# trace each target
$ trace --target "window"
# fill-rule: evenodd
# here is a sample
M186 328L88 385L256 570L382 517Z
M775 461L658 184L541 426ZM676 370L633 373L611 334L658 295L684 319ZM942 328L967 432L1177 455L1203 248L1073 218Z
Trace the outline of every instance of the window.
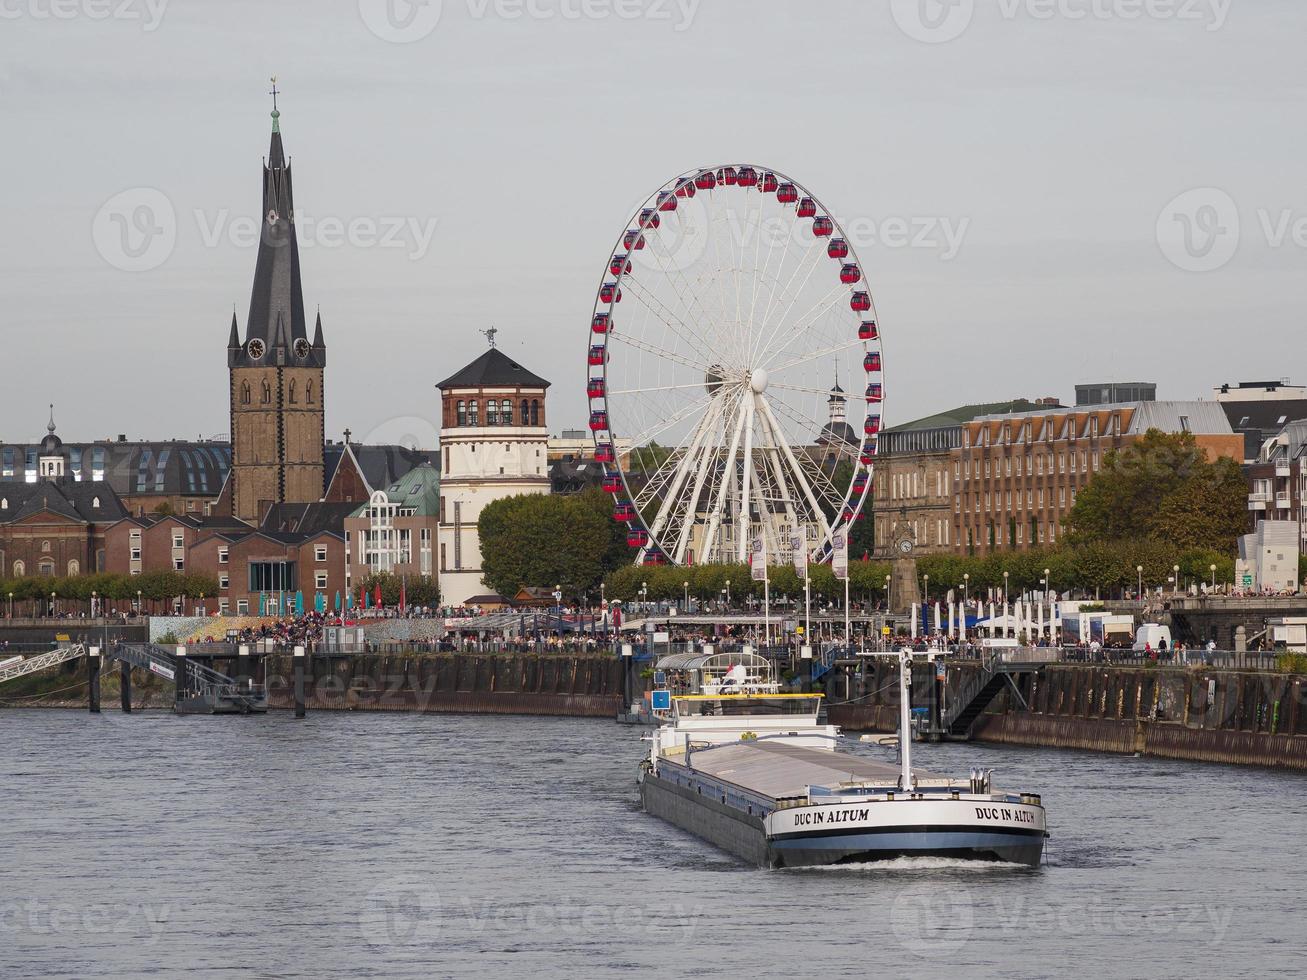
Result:
M1012 462L1011 457L1007 457L1004 464L1005 476L1011 476L1012 472Z
M1090 420L1090 434L1092 438L1097 438L1099 431L1099 419L1097 415L1093 415Z
M466 401L462 400L458 400L456 404L456 425L462 427L467 425ZM446 469L448 469L448 458L446 458Z
M327 590L328 584L328 573L319 571L315 573L315 589L319 591Z
M266 405L271 403L272 397L272 389L269 381L265 376L261 383L261 403Z
M520 406L520 425L525 426L529 425L530 419L529 404L528 400L522 399Z
M229 575L226 573L222 573L218 577L219 588L225 590L229 588Z
M92 500L92 509L101 509L101 502L99 497L94 497Z
M307 404L314 404L314 389L312 380L308 380L305 385L305 399Z
M248 381L243 381L241 386L240 397L240 403L244 405L250 404L251 400L251 388Z
M67 564L67 575L70 577L76 576L80 574L80 562L77 560L70 560Z
M25 563L21 560L14 561L13 570L14 577L22 577L26 575L25 567Z
M289 383L288 390L288 399L290 404L297 404L298 400L298 385L296 379L292 378Z
M314 550L315 554L315 562L320 563L325 563L327 560L327 554L328 550L325 545L317 545Z
M247 599L239 599L237 602L237 611L238 615L248 615L249 611L249 603Z
M43 577L53 577L55 573L55 564L51 561L41 561L38 567L38 574Z
M7 498L0 498L0 510L7 510L9 506L8 503Z
M175 549L182 549L184 546L184 533L179 531L174 531L172 535L172 547Z
M486 405L486 424L493 427L499 424L498 402L494 399L488 399Z
M468 406L468 425L472 427L479 427L479 402L472 400Z
M178 557L173 559L173 569L176 571L184 571L184 558Z
M513 411L512 402L505 398L501 403L501 424L507 426L511 426L513 422Z
M540 426L539 405L539 401L532 399L530 406L530 426Z
M222 547L218 549L217 556L217 560L219 564L227 564L229 560L229 547Z

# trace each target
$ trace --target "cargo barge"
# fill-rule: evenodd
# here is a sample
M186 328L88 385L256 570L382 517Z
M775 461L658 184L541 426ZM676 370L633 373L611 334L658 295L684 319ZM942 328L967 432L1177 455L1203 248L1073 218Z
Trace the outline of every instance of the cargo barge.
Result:
M910 652L898 653L902 689L898 766L837 750L839 729L821 722L822 695L780 693L764 674L771 666L762 658L706 656L682 665L685 693L669 693L670 706L663 724L652 734L650 756L640 765L639 788L643 809L757 866L776 868L871 862L899 857L934 856L1039 866L1047 833L1046 816L1039 794L996 791L986 770L973 770L965 780L936 775L911 768Z

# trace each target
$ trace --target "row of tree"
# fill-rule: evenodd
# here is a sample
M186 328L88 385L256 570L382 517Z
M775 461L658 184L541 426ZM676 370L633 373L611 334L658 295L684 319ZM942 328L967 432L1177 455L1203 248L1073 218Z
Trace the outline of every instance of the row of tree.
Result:
M378 572L370 575L363 579L356 588L355 600L359 590L374 598L379 585L383 603L387 607L398 607L402 596L409 607L417 606L436 607L440 601L440 593L437 582L431 576L410 577L405 579L391 572ZM334 603L334 597L328 596L329 601Z
M90 600L93 596L111 601L121 601L141 599L154 601L178 598L197 599L216 596L219 582L211 576L167 571L157 571L135 576L105 573L99 573L63 578L32 576L0 580L0 597L7 601L11 594L15 600L49 599L52 593L59 599Z
M1161 542L1145 540L994 553L986 556L933 555L918 559L917 570L924 591L927 587L932 601L943 600L951 589L959 599L965 591L973 597L1006 587L1010 596L1043 589L1045 578L1051 591L1111 594L1135 591L1141 580L1145 589L1169 588L1177 565L1182 588L1190 583L1232 583L1234 572L1233 559L1222 553L1200 549L1179 549ZM650 601L676 601L688 596L702 600L723 598L728 585L732 599L763 595L763 583L753 581L747 564L675 567L623 567L609 574L604 584L607 598L631 601L640 599L642 591ZM850 562L849 592L854 599L883 600L891 571L889 562L857 561ZM769 584L772 597L801 595L804 585L791 566L774 566L769 569ZM828 565L810 566L810 590L826 598L843 597L843 586Z

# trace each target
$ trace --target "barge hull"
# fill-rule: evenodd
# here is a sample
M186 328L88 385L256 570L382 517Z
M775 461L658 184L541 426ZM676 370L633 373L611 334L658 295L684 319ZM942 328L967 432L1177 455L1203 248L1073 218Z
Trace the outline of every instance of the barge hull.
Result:
M677 785L650 772L644 772L640 786L642 806L646 812L670 823L756 866L767 867L770 861L762 815L751 815L707 797L686 787Z

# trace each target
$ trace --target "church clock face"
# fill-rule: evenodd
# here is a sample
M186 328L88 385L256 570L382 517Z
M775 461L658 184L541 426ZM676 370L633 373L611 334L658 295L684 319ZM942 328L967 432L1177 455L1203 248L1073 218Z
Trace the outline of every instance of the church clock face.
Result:
M257 360L263 357L266 349L263 341L257 338L248 341L247 352L251 359Z
M897 550L903 555L910 555L914 549L914 543L911 538L903 537L897 543Z
M301 338L295 341L294 348L295 355L300 359L304 359L308 357L311 349L309 342L305 338Z

